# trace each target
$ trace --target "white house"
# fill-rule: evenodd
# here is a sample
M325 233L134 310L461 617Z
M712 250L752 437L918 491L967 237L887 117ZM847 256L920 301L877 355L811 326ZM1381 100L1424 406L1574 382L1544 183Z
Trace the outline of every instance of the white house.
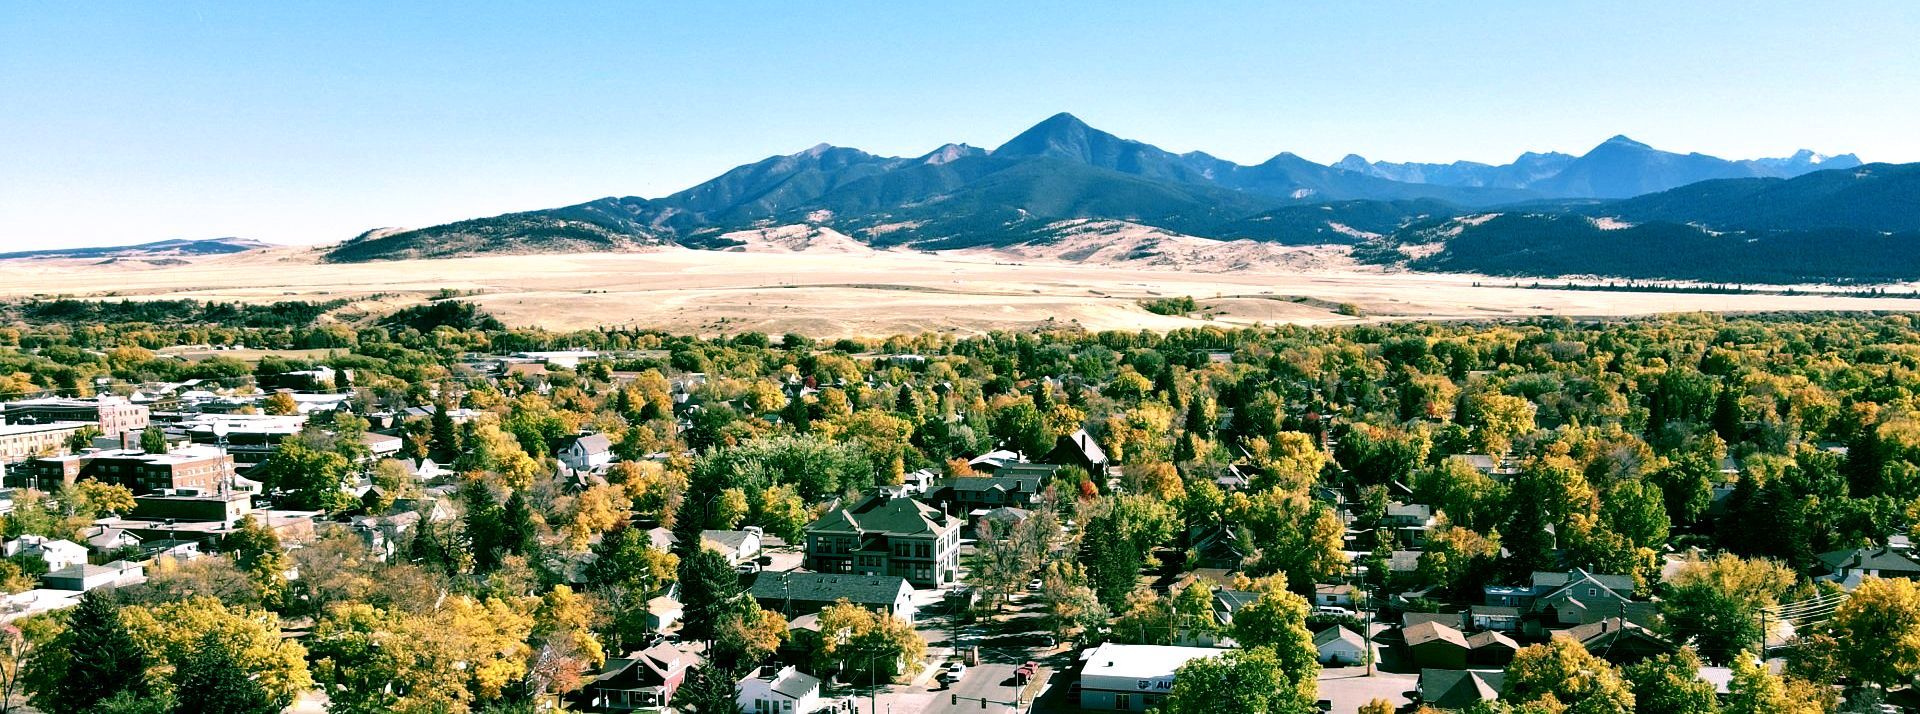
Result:
M560 449L557 456L568 467L576 471L591 471L611 463L613 459L611 439L602 434L587 434L575 438Z
M821 708L821 680L800 672L791 666L776 669L770 666L761 668L737 683L737 704L745 714L810 714Z
M703 547L720 553L727 558L730 565L738 565L751 561L759 556L762 549L762 529L750 526L742 530L703 530L700 535Z
M1194 659L1220 656L1229 650L1200 647L1119 644L1109 642L1082 653L1083 665L1079 706L1084 709L1101 709L1121 711L1145 711L1162 703L1172 687L1179 667Z
M87 547L65 540L49 539L39 535L27 534L6 543L4 547L4 554L9 557L22 554L39 556L46 563L49 571L57 571L78 564L85 564L87 560Z
M1323 665L1338 666L1364 664L1368 647L1366 641L1358 634L1343 626L1333 626L1315 635L1314 640L1319 660Z
M428 456L418 459L401 459L400 461L414 479L421 481L428 481L453 474L450 470L443 467Z
M126 548L139 547L143 540L137 535L124 529L105 525L96 525L87 528L84 532L89 547L100 552L110 552Z

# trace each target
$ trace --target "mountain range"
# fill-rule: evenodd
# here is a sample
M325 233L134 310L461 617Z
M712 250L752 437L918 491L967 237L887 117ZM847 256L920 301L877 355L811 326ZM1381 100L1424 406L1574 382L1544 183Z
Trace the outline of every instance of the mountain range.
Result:
M209 239L173 239L131 245L34 250L0 253L0 260L27 259L160 259L190 256L229 254L266 247L268 244L248 239L225 237Z
M802 223L832 228L876 247L907 245L929 249L1009 245L1051 239L1063 220L1096 219L1132 222L1193 236L1300 244L1358 242L1426 221L1524 202L1605 199L1639 195L1712 179L1794 176L1820 168L1859 165L1851 155L1828 158L1806 151L1788 158L1738 161L1661 151L1619 136L1580 156L1528 153L1511 164L1374 164L1353 155L1330 167L1284 152L1256 165L1242 165L1200 152L1176 153L1095 129L1068 113L1048 118L991 150L951 143L916 157L885 157L829 144L744 165L694 187L661 198L611 197L560 208L500 215L417 229L379 229L350 239L326 254L334 262L459 256L477 253L612 250L667 243L698 247L727 247L726 233L749 228Z

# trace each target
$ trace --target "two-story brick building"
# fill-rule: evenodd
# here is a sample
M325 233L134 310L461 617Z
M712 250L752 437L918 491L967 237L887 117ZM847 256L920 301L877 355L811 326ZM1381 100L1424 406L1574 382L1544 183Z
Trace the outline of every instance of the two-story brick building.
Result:
M918 587L942 587L958 580L958 554L963 521L917 501L881 493L868 496L852 506L833 509L806 528L806 567L817 572L899 576Z
M234 460L214 447L190 446L176 449L168 453L149 453L138 450L101 450L63 456L36 458L14 467L15 484L42 489L53 489L85 479L124 486L137 495L163 491L189 491L207 493L218 491L234 473Z
M150 410L147 406L133 403L123 397L105 395L89 399L47 398L13 401L4 405L4 416L9 424L41 424L66 421L82 421L96 424L104 437L116 437L128 433L138 434L150 424Z

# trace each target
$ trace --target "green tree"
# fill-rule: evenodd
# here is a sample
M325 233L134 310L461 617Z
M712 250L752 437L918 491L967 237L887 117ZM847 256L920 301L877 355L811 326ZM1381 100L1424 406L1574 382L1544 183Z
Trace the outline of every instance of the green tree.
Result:
M289 568L287 556L275 531L248 515L240 522L239 527L221 540L221 550L232 557L236 565L246 572L255 589L259 601L271 607L277 607L285 603L288 586L286 574Z
M176 711L182 714L276 714L291 704L291 698L279 699L272 695L240 665L232 646L216 634L210 633L203 637L186 661L180 664L175 676Z
M345 457L337 453L315 449L302 438L290 437L279 445L269 457L249 474L262 482L265 487L285 494L281 508L334 512L343 511L355 505L356 501L344 488L352 474L352 465Z
M1774 606L1796 579L1793 571L1778 562L1764 559L1743 559L1728 553L1706 560L1691 558L1683 563L1670 580L1668 594L1660 602L1665 630L1677 641L1692 643L1707 660L1718 663L1728 662L1739 653L1758 646L1761 640L1760 615L1762 609Z
M1840 653L1847 668L1857 679L1890 687L1907 682L1920 672L1920 585L1903 578L1884 579L1868 577L1864 580L1849 599L1836 610L1830 624L1835 638L1846 645Z
M1699 677L1700 661L1691 649L1683 649L1676 653L1658 655L1628 666L1624 673L1634 696L1637 714L1712 714L1718 707L1714 685Z
M1590 654L1578 641L1558 635L1548 643L1521 648L1507 668L1501 700L1517 707L1537 707L1541 711L1564 711L1570 714L1633 714L1635 705L1634 695L1613 665Z
M159 427L149 426L142 433L140 439L140 448L145 452L151 454L166 454L169 450L168 442L163 431Z
M66 627L29 665L25 676L30 705L45 712L86 712L102 701L122 692L144 698L150 691L145 654L120 618L120 608L109 591L95 590L84 593L77 606L67 613Z
M678 577L681 588L681 600L684 611L682 637L691 641L713 638L718 623L725 619L726 614L744 611L744 605L752 605L752 599L744 597L737 573L723 555L711 549L695 546L680 559Z
M1315 711L1318 665L1302 669L1291 668L1271 648L1256 647L1240 650L1225 650L1222 655L1190 660L1179 668L1172 688L1159 710L1165 714L1216 714L1220 712L1244 712L1250 714L1302 714Z
M740 714L737 699L736 683L741 672L730 670L721 663L713 662L704 662L689 669L682 687L675 692L674 702L677 707L683 707L698 714Z

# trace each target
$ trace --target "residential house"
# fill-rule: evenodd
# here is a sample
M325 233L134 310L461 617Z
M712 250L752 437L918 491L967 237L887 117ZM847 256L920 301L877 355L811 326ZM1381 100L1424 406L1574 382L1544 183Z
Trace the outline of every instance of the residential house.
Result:
M1213 591L1213 610L1216 621L1223 627L1230 626L1238 610L1258 599L1260 594L1256 592L1226 588L1218 588Z
M1555 636L1565 636L1580 642L1591 653L1619 665L1629 665L1651 657L1676 652L1679 647L1646 627L1617 616L1559 631Z
M927 498L929 502L950 513L960 514L979 509L988 509L1006 506L1031 508L1044 480L1039 475L995 475L984 477L964 477L945 479L938 482Z
M1502 690L1505 673L1500 670L1423 669L1418 679L1417 690L1421 702L1426 705L1446 710L1465 710L1477 704L1497 700Z
M1079 708L1123 711L1146 711L1162 703L1172 688L1178 669L1191 660L1220 656L1228 650L1212 648L1122 644L1109 642L1082 653L1083 666L1080 677Z
M1504 668L1511 660L1520 647L1517 642L1503 633L1491 631L1483 631L1467 636L1469 648L1468 661L1473 666Z
M86 547L63 539L53 539L33 534L25 534L4 544L4 555L11 557L19 555L36 556L45 562L49 571L57 571L78 564L86 564L88 551Z
M1059 438L1054 448L1043 460L1047 463L1063 466L1075 466L1084 470L1097 481L1103 478L1110 460L1105 451L1085 429L1078 429L1072 433Z
M1320 663L1327 666L1344 666L1365 664L1370 647L1365 638L1344 626L1334 626L1321 631L1314 636L1314 642Z
M1821 554L1817 558L1829 573L1820 579L1836 582L1849 589L1857 586L1863 577L1869 576L1889 578L1920 579L1920 559L1916 559L1911 552L1885 547L1837 551Z
M84 529L82 533L90 550L101 553L109 553L125 549L142 547L142 540L138 535L124 529L107 525L94 525Z
M605 712L664 711L671 705L673 696L685 679L688 669L701 663L702 658L688 646L669 643L661 643L621 658L609 659L594 677L582 687L575 699L586 711Z
M759 528L750 526L742 530L703 530L700 535L703 546L726 557L730 565L738 565L751 562L759 556L762 550L763 531Z
M898 576L794 572L764 572L755 579L748 592L764 608L792 616L816 612L841 600L913 623L917 614L913 600L914 589L905 579Z
M806 528L806 567L817 572L901 576L916 587L940 588L958 580L958 555L963 522L931 506L910 499L894 498L882 493L868 496L852 506L832 509Z
M1519 473L1519 469L1510 459L1483 454L1467 454L1452 457L1465 462L1469 466L1495 480L1503 483Z
M1484 590L1485 605L1518 608L1522 617L1521 630L1534 635L1542 634L1544 630L1591 623L1610 617L1624 617L1633 622L1651 626L1658 618L1656 604L1633 599L1634 582L1630 576L1593 573L1578 568L1567 571L1542 571L1533 573L1531 586L1488 586Z
M1402 629L1406 645L1415 664L1423 668L1446 669L1465 669L1470 648L1464 634L1456 628L1437 622L1422 622Z
M821 708L822 681L814 677L800 672L792 666L781 667L763 666L738 682L736 703L744 714L811 714Z
M1223 523L1210 523L1192 526L1188 529L1187 536L1190 565L1203 568L1214 568L1230 570L1238 568L1246 556L1248 550L1239 542L1239 528Z
M1416 548L1423 545L1436 522L1433 510L1429 505L1420 504L1393 503L1388 505L1387 511L1381 522L1381 526L1390 529L1394 534L1395 542L1407 547Z
M568 467L576 471L592 471L611 463L614 457L611 440L603 434L585 434L571 439L556 452L556 456Z
M1344 584L1316 584L1313 599L1314 606L1352 608L1355 602L1354 596L1355 590L1354 585Z
M1468 617L1471 629L1504 632L1519 631L1521 622L1521 612L1519 608L1506 606L1476 605L1469 608Z
M968 467L977 472L990 475L1001 469L1003 466L1021 462L1022 458L1020 454L1014 451L1001 449L992 451L973 458L968 461Z

